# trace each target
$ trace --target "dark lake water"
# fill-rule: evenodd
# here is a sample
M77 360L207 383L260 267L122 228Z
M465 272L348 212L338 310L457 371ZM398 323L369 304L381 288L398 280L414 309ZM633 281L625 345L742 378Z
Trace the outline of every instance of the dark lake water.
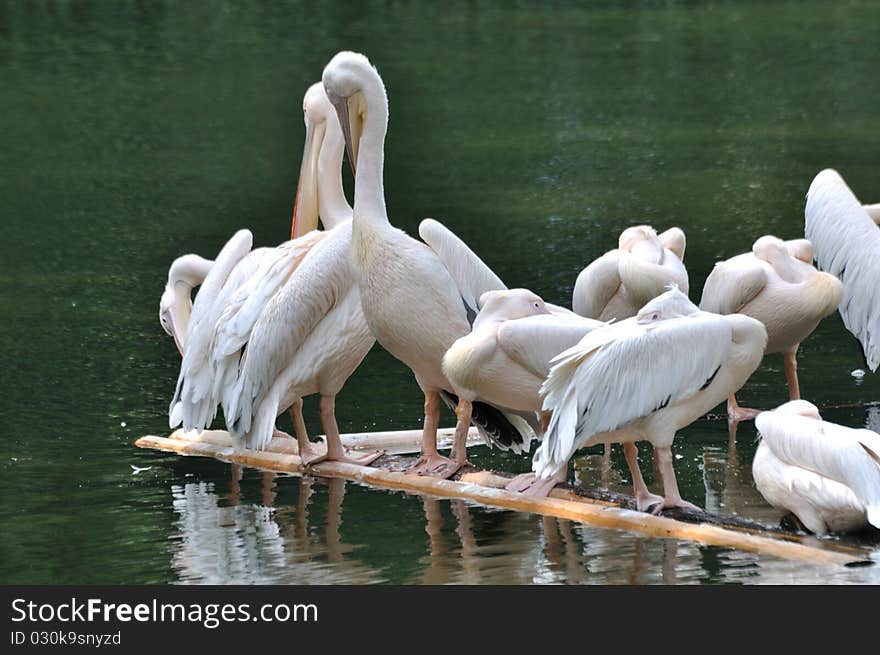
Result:
M261 246L287 238L303 136L301 96L337 49L365 52L384 76L391 105L386 153L386 192L391 222L413 234L426 215L442 220L474 248L510 286L524 286L566 306L580 268L616 244L618 233L630 224L678 225L688 233L687 265L695 300L714 261L745 251L761 234L802 237L804 193L820 168L836 167L863 201L880 201L880 5L876 2L664 2L567 4L489 3L157 2L0 2L0 191L3 232L0 238L0 583L282 582L713 583L880 582L878 568L829 570L730 550L609 530L330 481L283 477L132 447L139 434L163 434L180 358L157 321L157 306L171 259L188 251L212 257L236 229L249 226ZM732 451L725 422L703 421L680 432L674 447L683 497L721 513L735 513L773 524L780 518L756 493L749 474L756 436L752 424L741 425ZM849 375L863 364L858 344L835 313L803 344L800 359L801 390L832 422L879 427L880 377ZM339 396L337 415L342 432L418 427L422 399L409 371L376 347ZM770 356L741 393L743 404L772 408L787 398L780 356ZM581 481L617 488L627 469L618 450L604 482L590 452L575 461ZM528 460L481 450L472 459L495 469L527 470ZM314 398L305 403L309 430L320 433ZM133 475L130 465L152 468Z

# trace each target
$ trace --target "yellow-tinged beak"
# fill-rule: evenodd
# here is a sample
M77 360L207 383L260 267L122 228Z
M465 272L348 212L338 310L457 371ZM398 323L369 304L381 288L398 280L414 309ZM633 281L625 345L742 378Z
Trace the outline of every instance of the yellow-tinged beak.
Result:
M352 173L356 177L357 160L360 140L363 128L363 121L359 111L352 109L357 94L347 98L334 97L330 99L337 113L343 133L347 153Z
M318 198L318 161L325 129L324 124L316 126L307 123L304 148L293 214L291 232L291 239L295 239L317 228L319 215Z

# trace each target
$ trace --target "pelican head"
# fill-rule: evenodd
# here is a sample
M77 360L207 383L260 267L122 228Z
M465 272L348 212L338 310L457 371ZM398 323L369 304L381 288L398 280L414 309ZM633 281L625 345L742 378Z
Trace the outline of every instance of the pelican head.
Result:
M511 289L490 291L483 293L480 298L480 313L477 319L512 320L540 314L546 314L550 313L541 297L527 289Z
M342 128L349 160L353 173L356 172L360 139L362 135L367 115L368 100L364 95L381 88L382 97L381 101L387 108L387 100L384 96L384 86L376 70L364 55L348 51L343 51L336 54L326 66L322 76L323 85L329 99L336 110ZM369 84L368 80L377 80L379 84Z
M790 256L783 240L771 235L767 235L761 237L754 242L752 249L754 255L766 261L769 261L774 258Z
M173 338L179 351L182 355L188 323L192 307L192 289L201 284L207 275L214 262L193 254L189 254L177 258L172 264L169 270L166 286L160 299L159 316L160 323L164 331Z
M772 411L820 420L821 416L817 407L813 404L804 400L793 400L783 404Z
M641 259L655 263L662 263L663 253L663 246L656 232L651 226L643 225L628 228L622 232L619 238L619 249L632 254Z
M303 101L303 112L306 131L303 154L292 221L291 238L296 238L317 228L319 215L326 228L333 228L328 223L328 219L335 224L334 218L339 209L322 206L322 200L327 201L326 193L322 196L319 182L323 177L334 174L333 167L338 170L342 155L343 139L341 130L335 117L335 112L320 83L315 83L306 91Z
M650 301L641 308L637 315L637 323L646 324L677 317L690 316L700 310L685 294L681 292L677 285L670 285L670 289Z

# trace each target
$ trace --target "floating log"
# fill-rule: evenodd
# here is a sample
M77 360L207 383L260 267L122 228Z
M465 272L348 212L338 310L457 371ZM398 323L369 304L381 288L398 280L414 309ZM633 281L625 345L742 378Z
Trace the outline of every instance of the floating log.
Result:
M144 436L135 441L135 446L198 456L203 456L277 472L340 478L375 487L420 493L448 498L460 498L488 506L527 512L576 521L592 526L634 531L653 537L681 539L817 564L850 565L868 563L870 555L866 550L817 540L741 520L719 517L701 512L665 511L663 517L633 510L632 497L606 492L594 492L560 484L547 498L535 498L503 489L509 478L496 473L471 470L460 474L456 480L442 480L426 476L407 475L399 470L389 470L338 462L323 462L309 467L304 465L297 454L294 439L274 439L267 450L235 452L229 434L223 431L183 432L179 430L168 437ZM341 436L344 444L368 449L387 448L418 449L421 430L392 432L366 433ZM468 444L480 442L476 430L472 429ZM383 460L396 460L397 468L403 463L397 456ZM440 432L448 439L453 430L447 429ZM748 525L736 526L737 520Z

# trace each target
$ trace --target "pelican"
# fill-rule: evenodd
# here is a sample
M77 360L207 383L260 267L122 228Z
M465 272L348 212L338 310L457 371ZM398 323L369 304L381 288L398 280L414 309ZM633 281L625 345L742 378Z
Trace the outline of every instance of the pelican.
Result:
M768 334L760 321L738 314L723 316L701 311L680 291L673 288L646 304L636 316L590 332L579 343L555 357L541 392L544 397L543 410L553 412L544 439L533 460L533 471L543 480L562 470L577 449L601 443L622 442L631 473L638 509L645 510L655 504L654 514L667 507L695 508L680 496L672 464L671 447L675 434L742 386L761 361ZM654 446L664 487L664 498L649 493L639 470L635 441L647 440Z
M193 306L190 335L185 349L176 391L169 412L171 428L181 423L186 430L207 427L215 417L218 404L232 404L240 359L256 323L270 302L279 292L315 245L324 240L332 229L350 222L351 212L342 191L341 167L344 145L334 112L327 99L321 83L311 85L304 97L303 106L306 136L292 224L292 239L276 247L251 250L252 238L248 230L239 232L224 249L233 248L221 259L220 255L206 278ZM292 403L291 413L299 434L305 430L301 412L301 403ZM319 213L327 232L316 231Z
M807 401L795 400L786 403L774 410L760 413L754 421L762 438L753 461L753 476L757 487L769 504L792 512L806 528L817 534L860 529L870 524L880 529L880 435L870 430L849 428L822 420L817 408Z
M812 248L810 242L804 239L785 242L773 236L764 236L755 241L751 251L716 264L705 283L700 306L703 311L724 314L740 313L760 320L766 326L768 337L766 353L782 352L791 401L800 398L798 378L796 354L800 343L811 334L821 320L833 312L840 302L843 291L840 281L832 275L818 271L812 265ZM729 418L736 421L752 418L759 412L738 406L735 396L731 392L727 406Z
M344 143L341 128L320 84L314 86L320 88L322 125L324 130L322 154L330 152L329 161L317 163L317 177L326 193L318 198L323 220L326 207L332 207L343 217L340 223L321 233L311 233L308 251L280 288L266 303L259 306L259 314L245 338L231 334L228 345L218 344L217 349L221 355L233 358L240 347L244 349L234 384L222 400L227 425L238 448L264 449L272 439L275 418L287 408L292 408L300 456L307 465L328 459L366 465L378 458L382 452L355 454L343 449L335 416L335 399L344 384L361 362L375 342L364 318L355 274L351 264L352 211L345 198L342 186L341 171ZM322 452L311 446L301 414L302 397L320 393L320 418L327 440L326 451ZM306 188L301 175L296 208L303 209L302 193Z
M643 225L628 228L620 234L618 248L610 251L594 261L578 275L573 292L572 307L575 313L585 317L606 321L613 319L621 320L635 315L643 305L666 290L669 284L676 284L684 294L688 293L688 275L683 263L686 242L684 232L676 226L658 235L652 227Z
M548 418L542 411L542 400L539 393L540 386L549 373L551 359L564 350L576 344L584 335L606 323L580 317L576 315L556 312L537 295L525 288L506 291L487 291L480 299L481 310L474 322L471 332L455 341L442 360L443 371L447 378L459 391L459 397L471 402L481 400L520 414L540 436ZM527 490L533 495L546 496L556 483L565 481L566 469L561 469L560 475L538 484L532 474L518 478L508 489Z
M161 326L166 333L173 338L179 353L183 355L186 333L193 305L192 294L193 289L203 283L214 262L194 254L188 254L176 258L169 269L167 283L160 299L159 317Z
M880 230L876 229L880 221L880 204L862 206L839 174L831 169L825 169L817 175L809 188L805 210L805 234L815 244L817 265L820 269L838 277L845 288L839 311L847 328L861 343L868 367L875 372L880 364L880 299L877 294L880 283Z
M474 403L458 397L458 392L443 373L441 362L451 344L470 331L472 319L480 309L479 299L485 291L505 289L504 284L463 242L436 220L426 219L419 226L422 243L390 225L385 204L383 181L384 140L387 128L388 108L384 82L364 55L341 51L324 67L323 82L329 99L336 106L351 161L356 162L355 196L351 255L367 324L380 345L412 370L425 398L425 415L420 460L408 472L443 477L452 476L466 461L466 436L472 418L487 437L501 443L528 442L535 434L523 420L485 404ZM456 405L456 430L450 458L440 456L435 445L441 397Z

